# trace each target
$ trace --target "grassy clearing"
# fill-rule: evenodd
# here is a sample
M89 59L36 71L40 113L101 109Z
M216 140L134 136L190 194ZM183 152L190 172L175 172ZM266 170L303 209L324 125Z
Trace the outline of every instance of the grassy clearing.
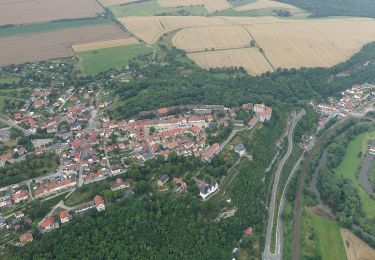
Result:
M135 45L130 45L111 48L101 49L90 51L77 53L81 60L81 69L84 74L91 75L106 71L112 68L117 68L128 65L130 60L137 57L141 55L145 55L152 52L152 50L143 44L139 44Z
M228 1L233 7L237 7L241 6L255 2L257 1L255 0L228 0Z
M109 7L112 12L116 17L137 16L149 16L165 14L172 15L194 15L203 16L209 14L205 7L201 6L188 7L166 8L161 7L155 0L151 1L136 3L124 5L117 5Z
M236 9L231 8L230 9L226 9L218 12L213 13L212 15L217 16L229 16L248 17L267 16L274 16L275 14L273 11L273 9L262 9L256 10L238 11L234 10Z
M364 133L357 136L350 142L346 150L346 153L341 164L335 169L336 176L339 178L342 176L351 179L354 184L358 189L362 204L367 217L371 218L375 218L375 200L371 198L359 183L357 178L357 174L362 163L362 157L358 156L360 152L365 152L367 144L367 139L375 136L375 131L371 131L373 132Z
M0 77L0 84L7 84L18 83L20 80L20 78L12 76L8 76L10 77Z
M79 27L84 26L95 25L109 23L112 21L110 19L98 18L92 18L90 19L81 19L73 20L59 21L42 23L32 24L20 25L0 28L0 37L10 36L15 35L30 33L34 33L47 31L51 31L61 29Z
M347 259L345 252L344 246L341 238L339 225L336 222L325 219L317 215L309 210L305 210L303 214L302 233L302 259L321 259L325 260L336 259L344 260Z
M71 207L76 206L85 202L93 198L90 196L92 195L90 191L82 192L76 190L76 191L73 192L64 203L67 206Z
M24 95L24 93L30 91L26 88L17 88L13 89L1 89L0 92L0 113L2 113L4 109L6 100L20 101Z

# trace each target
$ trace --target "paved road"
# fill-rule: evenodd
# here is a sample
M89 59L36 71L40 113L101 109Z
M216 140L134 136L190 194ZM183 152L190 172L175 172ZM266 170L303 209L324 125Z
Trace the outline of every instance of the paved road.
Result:
M375 156L370 154L367 154L364 159L360 170L358 178L359 182L366 192L371 195L374 191L373 189L373 185L369 178L371 173L372 173L372 169L375 161Z
M292 151L293 147L293 133L296 125L301 118L305 115L305 111L303 109L292 121L287 131L288 131L287 137L288 139L288 148L286 153L278 165L275 175L270 204L269 209L269 214L264 252L263 253L263 260L277 260L281 259L281 252L282 242L281 236L282 232L277 232L278 236L276 238L275 252L273 253L270 252L270 248L272 239L272 233L274 220L277 192L279 184L279 180L281 175L282 170Z

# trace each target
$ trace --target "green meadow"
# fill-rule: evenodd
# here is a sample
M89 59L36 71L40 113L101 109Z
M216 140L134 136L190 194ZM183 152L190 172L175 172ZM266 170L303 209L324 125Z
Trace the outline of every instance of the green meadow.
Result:
M77 53L81 61L79 66L83 74L90 75L97 74L108 70L112 68L117 68L122 67L128 65L130 60L138 56L147 54L152 52L152 50L143 44L137 44L135 45L131 45L109 48L101 49Z

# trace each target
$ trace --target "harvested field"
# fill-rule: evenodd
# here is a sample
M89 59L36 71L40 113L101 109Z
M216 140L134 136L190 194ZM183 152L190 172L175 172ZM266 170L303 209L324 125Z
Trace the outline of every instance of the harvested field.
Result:
M346 60L356 53L367 43L375 41L375 21L363 19L345 19L341 20L331 20L299 21L291 22L257 24L245 26L259 45L265 52L271 63L277 68L324 67L330 67Z
M341 229L340 232L343 240L346 253L348 260L371 260L375 259L375 250L370 247L364 242L357 237L348 230L344 229Z
M236 11L246 11L250 10L267 9L283 9L294 10L298 10L298 8L292 5L287 4L275 1L267 0L259 0L255 2L235 8Z
M13 24L19 24L38 23L66 19L76 19L97 16L98 13L105 12L95 0L63 0L65 1L57 0L0 0L0 25Z
M127 45L131 45L139 43L138 39L133 38L130 38L126 39L121 39L113 40L103 41L74 45L72 47L75 52L81 52L99 49L109 48L122 46Z
M187 55L201 67L206 69L211 68L240 67L241 66L245 68L248 73L252 75L258 75L272 70L272 68L267 62L260 52L255 48L242 48L244 49L229 50L215 51L211 52L193 53Z
M100 0L101 3L105 6L118 5L132 3L138 1L136 0Z
M107 24L105 25L87 26L40 33L35 33L16 36L2 37L0 43L0 66L3 66L11 64L19 64L27 62L37 61L70 56L75 55L70 45L92 42L126 38L126 34L119 28L113 24Z
M163 7L169 8L173 7L188 6L197 6L204 5L206 9L210 12L211 12L219 11L227 9L232 7L231 6L228 1L224 0L158 0L158 3Z
M243 26L237 25L229 25L227 26L194 27L185 29L179 32L174 36L172 41L174 46L185 51L189 52L193 51L212 50L212 48L216 50L221 49L236 48L249 46L252 39L251 35L246 31Z
M227 22L223 19L216 17L187 16L150 16L146 17L131 17L119 18L119 21L133 34L140 39L150 44L154 43L164 34L175 30L184 28L189 27L200 26L225 25Z

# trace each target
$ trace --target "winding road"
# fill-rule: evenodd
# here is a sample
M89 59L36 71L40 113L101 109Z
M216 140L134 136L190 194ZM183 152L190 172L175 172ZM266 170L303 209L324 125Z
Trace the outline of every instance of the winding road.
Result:
M288 144L288 148L286 153L281 160L278 165L275 175L272 192L269 209L269 213L267 229L265 245L265 248L262 256L264 260L277 260L281 259L282 245L282 228L278 221L278 225L276 231L275 253L271 253L270 250L272 239L272 234L274 221L275 211L277 192L280 178L282 170L292 151L293 147L293 135L295 127L300 119L305 115L305 111L303 109L292 121L287 131ZM278 216L278 220L281 219L281 212L279 209ZM282 206L285 199L280 201L280 206ZM292 170L295 171L295 169Z

